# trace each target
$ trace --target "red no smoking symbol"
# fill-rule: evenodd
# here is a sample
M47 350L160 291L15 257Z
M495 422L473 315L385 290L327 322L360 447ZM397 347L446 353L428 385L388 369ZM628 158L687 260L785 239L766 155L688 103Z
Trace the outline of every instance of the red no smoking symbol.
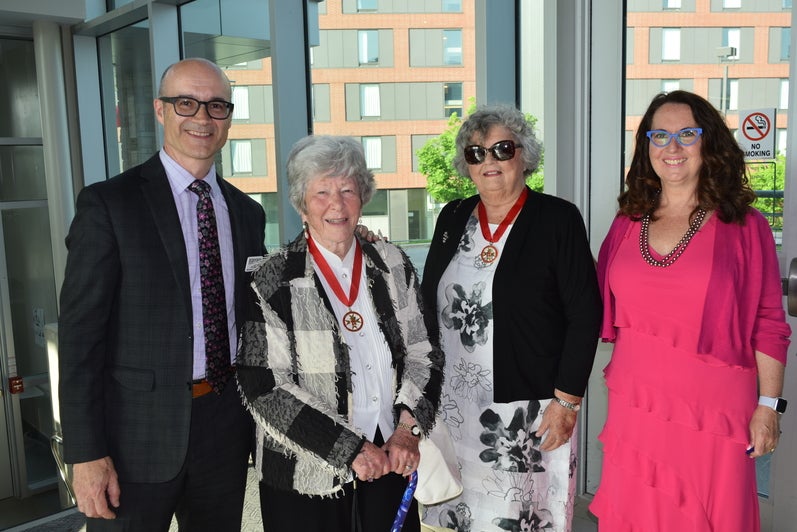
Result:
M759 141L765 138L769 132L770 128L770 121L767 115L760 113L753 113L744 118L742 129L744 136L751 141Z

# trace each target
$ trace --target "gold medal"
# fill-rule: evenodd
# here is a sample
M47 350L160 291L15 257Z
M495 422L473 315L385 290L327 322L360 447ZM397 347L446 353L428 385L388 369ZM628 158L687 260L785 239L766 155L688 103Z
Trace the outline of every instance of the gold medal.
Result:
M498 250L493 244L489 244L483 248L480 254L481 261L485 264L490 264L496 260L498 256Z
M343 326L350 332L356 332L360 330L363 326L363 319L360 313L350 310L343 316L342 322Z

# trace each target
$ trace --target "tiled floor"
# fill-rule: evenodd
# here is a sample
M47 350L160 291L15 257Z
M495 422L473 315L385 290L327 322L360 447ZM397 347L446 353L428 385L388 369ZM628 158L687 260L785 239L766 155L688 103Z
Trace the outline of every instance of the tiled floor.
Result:
M572 532L597 532L597 519L589 513L587 507L591 500L591 498L577 497L576 502L573 521Z

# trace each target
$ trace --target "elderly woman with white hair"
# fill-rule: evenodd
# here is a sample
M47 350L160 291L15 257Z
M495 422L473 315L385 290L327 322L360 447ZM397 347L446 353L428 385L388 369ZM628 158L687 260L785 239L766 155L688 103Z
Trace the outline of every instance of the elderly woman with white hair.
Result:
M408 258L398 247L384 241L368 242L354 234L364 205L371 199L376 187L373 175L368 169L360 142L341 136L309 136L295 143L287 164L290 200L303 219L304 231L281 251L265 256L252 277L253 309L243 328L237 364L240 390L257 426L257 466L261 475L260 494L264 531L389 531L411 473L415 471L419 460L418 439L432 428L440 397L443 357L436 341L430 341L422 315L417 274ZM421 530L415 502L404 525L404 531Z
M470 178L479 194L446 204L438 217L423 276L422 290L430 332L440 339L446 362L441 416L451 431L464 489L459 497L427 508L423 523L457 531L531 531L562 532L570 530L574 501L577 415L593 363L602 312L596 273L583 219L575 205L561 199L531 190L525 183L541 162L541 147L525 114L511 106L481 106L463 122L456 139L455 167L462 176Z

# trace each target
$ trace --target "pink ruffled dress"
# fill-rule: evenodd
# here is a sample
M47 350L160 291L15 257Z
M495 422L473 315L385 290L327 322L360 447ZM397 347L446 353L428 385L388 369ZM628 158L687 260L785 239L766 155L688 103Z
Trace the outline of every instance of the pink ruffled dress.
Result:
M748 424L757 403L756 369L729 365L710 356L697 354L697 346L711 269L717 221L712 216L689 244L682 256L669 268L650 267L640 255L638 222L621 244L609 270L609 286L615 297L617 338L610 364L604 369L609 394L607 420L599 439L603 442L604 459L600 484L590 509L599 519L599 530L609 532L755 532L760 530L754 461L745 453L749 438ZM651 249L654 258L661 258Z

